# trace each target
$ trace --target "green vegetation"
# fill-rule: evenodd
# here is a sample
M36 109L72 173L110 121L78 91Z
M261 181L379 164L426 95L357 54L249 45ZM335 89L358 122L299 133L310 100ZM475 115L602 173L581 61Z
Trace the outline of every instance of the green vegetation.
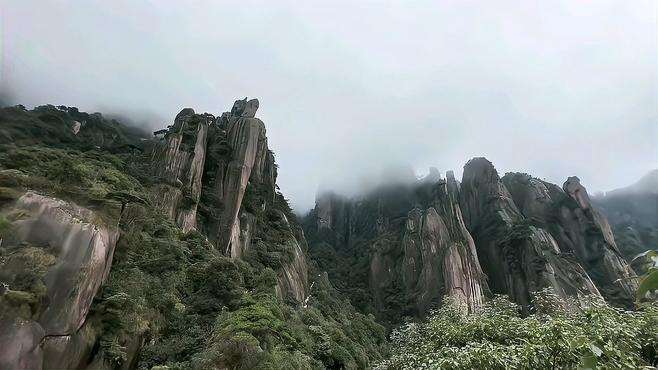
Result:
M658 306L644 303L637 312L623 311L595 301L581 309L544 291L534 299L535 312L523 317L516 306L500 297L494 298L477 314L467 315L455 303L447 302L425 321L405 324L391 333L391 356L384 360L388 350L384 327L375 321L374 313L384 325L396 326L404 315L411 315L412 296L405 291L399 278L382 289L381 310L376 310L369 286L370 253L377 253L393 262L401 259L399 233L378 233L370 214L355 218L353 238L345 245L342 235L307 234L314 245L309 271L310 295L303 303L280 297L276 293L277 273L292 256L292 246L296 240L306 252L302 229L284 197L270 184L249 184L242 205L253 224L252 246L242 259L230 259L214 248L202 232L184 233L165 215L149 203L155 179L149 174L149 163L137 146L137 136L114 121L80 112L73 108L47 106L28 111L20 107L0 109L0 207L5 207L30 189L69 200L94 210L100 217L118 227L120 234L108 279L96 296L85 324L98 336L92 352L113 368L162 369L363 369L378 363L380 368L481 368L496 369L598 367L609 368L634 368L657 363ZM0 281L9 283L0 298L0 318L16 316L26 319L38 317L45 295L43 276L57 258L47 246L11 245L12 224L22 216L3 211L0 222L0 264ZM392 223L406 219L408 201L393 190L381 196L395 200L384 211ZM202 224L213 225L219 208L210 191L203 193L198 209ZM526 237L531 225L519 222L500 242L513 246ZM641 279L639 297L656 288L656 264ZM77 136L70 131L76 121L94 128ZM378 203L373 201L359 212L376 214ZM226 144L221 142L213 155L227 156Z
M310 297L302 303L279 298L276 293L277 271L291 255L291 237L303 241L301 228L287 202L275 189L249 185L243 205L254 219L253 247L242 260L233 260L220 254L200 232L184 233L149 202L154 179L148 169L149 162L134 144L138 142L136 134L99 115L88 115L73 108L47 106L28 111L20 107L0 109L0 206L8 205L28 189L62 198L92 209L106 221L119 226L120 234L108 279L95 298L85 323L99 336L93 353L112 367L188 369L228 368L235 369L280 369L363 368L381 359L386 342L383 329L372 317L360 314L333 288L319 271L310 270ZM41 277L54 258L46 248L19 245L0 250L0 266L11 265L12 269L0 268L0 281L9 281L11 289L0 297L0 306L15 307L12 311L0 310L2 314L34 318L44 291ZM0 238L11 236L13 220L4 215L0 219ZM202 199L202 217L212 217L216 212L214 199ZM71 129L74 120L85 123L90 129L73 136Z
M635 257L634 260L644 261L643 266L646 272L639 278L639 283L636 295L638 300L655 300L658 295L658 250L648 250Z
M138 362L138 369L149 369L153 366L164 365L178 369L221 367L240 368L284 369L296 363L296 368L361 368L378 359L385 340L383 329L372 318L356 313L347 302L336 297L336 292L325 282L317 281L306 306L289 306L275 295L276 273L270 268L257 268L247 262L229 259L221 255L198 233L182 234L165 218L138 205L130 205L121 228L125 231L119 243L108 283L94 306L93 316L101 318L102 328L101 348L106 358L117 365L129 360L126 349L130 344L128 338L135 338L144 343Z
M611 307L603 302L593 300L585 307L579 307L573 302L565 302L549 291L542 291L533 298L535 311L527 317L521 316L519 307L502 297L492 298L479 313L467 315L458 304L448 300L424 322L407 324L394 331L391 336L392 356L377 367L381 369L546 369L573 368L636 368L658 364L658 304L648 304L633 312Z

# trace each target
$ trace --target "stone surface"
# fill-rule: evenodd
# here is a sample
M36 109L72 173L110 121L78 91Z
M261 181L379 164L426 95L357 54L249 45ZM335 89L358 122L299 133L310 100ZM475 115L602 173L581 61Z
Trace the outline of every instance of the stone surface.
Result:
M247 100L246 96L245 99L235 101L230 113L233 116L252 118L254 118L257 110L259 107L259 103L258 99Z
M297 239L293 234L292 230L290 230L290 236L288 239L288 243L293 252L293 256L291 260L284 262L282 269L277 273L277 285L276 290L279 297L284 298L289 296L298 302L303 302L307 295L309 290L308 281L308 266L305 253ZM286 216L281 211L280 215L289 229L290 224Z
M49 268L44 277L48 299L48 303L38 319L45 331L46 335L66 335L74 332L82 326L95 294L109 272L118 232L112 227L97 224L95 215L92 211L58 199L40 195L29 191L18 200L14 209L25 212L28 216L13 223L19 242L39 246L48 246L57 257L55 263Z
M628 307L632 305L635 283L632 278L635 274L622 257L616 245L612 231L604 215L592 205L589 195L577 177L569 177L562 187L533 178L528 174L509 173L502 179L511 192L514 200L522 213L530 223L549 232L556 242L561 254L568 255L578 262L605 298L615 304Z
M10 288L14 276L21 273L22 264L14 262L13 256L22 256L18 260L30 260L30 271L42 274L38 277L43 284L43 291L27 292L8 291L0 300L0 359L0 368L33 369L50 369L79 368L91 351L97 337L85 323L93 299L109 272L118 235L115 227L104 224L95 212L63 200L28 191L13 204L3 210L12 220L13 235L5 241L5 247L10 249L9 260L2 268L2 279L8 279ZM21 297L23 303L11 296ZM29 303L31 309L26 309Z
M185 232L197 228L197 209L201 193L202 178L206 156L206 145L211 118L205 115L196 114L191 108L184 108L176 117L173 124L164 136L149 147L153 167L154 175L161 180L154 192L153 203L171 216Z
M252 170L257 157L260 142L265 140L265 127L260 119L231 116L226 123L226 128L228 144L232 148L231 159L224 172L224 178L217 181L222 181L222 194L219 194L224 206L218 231L218 247L227 254L237 257L236 251L245 249L241 246L231 244L237 242L240 230L239 223L239 212L247 185L252 174Z
M224 254L234 258L242 258L250 249L252 240L262 226L255 214L275 207L277 171L273 153L268 148L265 126L261 120L255 117L259 104L258 99L245 99L235 102L230 112L225 112L210 123L208 114L200 115L188 108L181 111L176 117L174 123L151 148L151 159L160 180L155 186L156 198L151 201L165 211L185 231L197 229L208 236L210 241ZM301 301L306 296L308 267L305 261L305 253L298 240L292 236L286 243L292 251L292 257L284 262L278 273L278 291L281 296L290 296ZM245 206L244 201L248 186L260 203ZM204 203L201 209L199 204L203 197ZM258 207L257 211L247 207Z
M23 370L41 370L43 353L39 344L44 335L44 331L40 325L34 321L17 318L11 319L0 320L0 369Z
M367 296L365 304L369 301L374 313L384 320L397 316L412 315L422 316L431 308L439 305L446 296L462 301L467 309L474 310L482 303L487 290L485 277L479 263L473 240L464 223L456 195L457 183L439 179L438 171L432 171L434 176L426 177L415 182L388 184L362 197L348 199L330 192L320 194L317 198L315 208L305 220L306 230L312 248L318 253L326 253L320 250L330 248L333 252L352 263L351 258L368 259L367 271L354 273L367 275ZM345 277L332 275L331 279L339 282Z
M577 260L571 259L560 250L553 236L539 225L534 225L519 209L513 199L520 199L524 208L533 210L543 207L542 203L544 188L537 184L531 185L532 195L513 197L490 162L484 158L474 158L465 165L460 191L460 200L468 228L473 235L482 266L489 279L489 285L494 293L507 294L524 308L529 307L533 292L549 287L562 296L600 295L598 291Z
M592 202L606 217L612 228L616 243L621 253L628 262L632 261L635 256L650 249L655 249L658 244L658 170L653 170L644 176L637 182L629 186L611 191L599 196L592 197ZM636 260L632 267L640 274L644 272L646 267Z

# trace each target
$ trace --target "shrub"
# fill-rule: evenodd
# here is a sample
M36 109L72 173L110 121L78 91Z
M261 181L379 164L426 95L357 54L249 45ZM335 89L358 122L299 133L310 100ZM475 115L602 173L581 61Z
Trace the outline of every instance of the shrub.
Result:
M476 314L463 314L454 303L448 300L439 310L433 312L426 321L408 323L395 330L391 335L392 356L378 365L379 369L428 369L432 368L453 369L485 368L490 369L545 369L585 367L618 368L637 368L657 363L658 305L646 305L635 313L611 307L601 301L593 300L588 306L580 308L566 302L555 303L558 298L554 295L544 292L541 296L535 297L535 307L550 307L546 313L540 310L530 316L522 317L516 305L501 297L493 298ZM540 302L548 299L553 302Z

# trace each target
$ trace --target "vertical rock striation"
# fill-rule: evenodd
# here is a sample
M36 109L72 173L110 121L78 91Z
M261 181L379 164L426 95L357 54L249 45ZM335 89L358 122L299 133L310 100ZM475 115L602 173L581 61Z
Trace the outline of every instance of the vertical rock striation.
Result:
M226 114L219 118L219 126L225 130L228 144L231 148L230 159L223 170L224 178L215 180L222 182L221 188L222 192L218 195L224 206L218 231L218 247L233 257L241 257L246 247L239 237L241 232L239 215L240 209L247 185L252 177L255 182L261 182L267 148L267 140L265 134L265 127L262 121L254 117L256 111L245 113L246 108L237 107L242 101L237 101L230 114ZM254 99L256 108L259 102ZM256 163L256 171L253 171Z
M403 263L403 275L407 290L417 292L416 303L418 312L425 313L430 308L431 304L446 296L459 300L472 312L482 303L486 287L485 278L479 263L473 240L463 222L461 212L455 198L450 195L446 181L439 180L436 190L436 197L429 208L423 211L417 208L411 211L407 220L405 233L403 239L404 256Z
M551 288L561 296L599 295L598 291L578 262L561 253L553 236L542 228L529 223L517 206L512 196L491 163L484 158L474 158L465 165L460 191L460 199L468 227L473 235L484 270L489 278L489 285L494 293L508 294L523 307L529 307L532 293L545 288Z
M322 268L329 270L332 279L350 294L353 301L361 302L362 308L374 313L384 320L392 322L405 315L423 316L430 308L440 305L445 296L462 302L467 309L474 310L481 304L487 290L485 277L480 266L473 241L464 223L457 197L458 184L453 178L448 181L442 179L435 168L427 177L417 181L385 185L360 198L350 199L331 193L323 193L318 196L315 209L305 219L306 233L312 246L311 251L322 264L326 254L331 258ZM345 271L335 265L354 264Z
M620 251L627 261L632 261L635 256L650 249L655 249L658 244L658 169L649 172L638 181L630 186L610 191L592 198L594 204L606 217L612 228L616 243ZM647 268L639 261L635 261L632 267L639 273Z
M586 190L577 177L569 177L561 188L553 184L547 183L524 174L512 173L506 175L503 180L510 189L521 211L532 224L547 229L556 241L561 253L571 256L580 263L604 297L611 302L623 306L632 306L635 283L633 278L635 274L622 257L618 249L611 229L605 216L593 206Z
M190 108L184 108L176 117L173 125L169 127L162 139L150 147L150 151L155 175L160 182L154 192L153 202L171 216L185 232L197 228L197 209L201 193L202 178L206 154L206 144L211 116L197 114Z
M3 246L10 249L8 256L0 265L0 280L8 283L9 291L0 297L0 331L3 335L0 339L0 368L32 369L53 368L50 364L43 361L43 357L54 345L62 352L90 352L93 341L86 346L72 340L83 329L93 298L108 275L118 234L115 228L99 223L97 214L90 210L65 201L28 191L11 206L3 211L7 218L12 220L12 236L3 240ZM72 357L68 363L71 367L78 367ZM26 279L26 274L33 273L33 277ZM31 281L30 286L25 286L25 281Z
M186 108L177 115L172 126L164 131L164 136L151 145L150 153L159 181L154 192L158 196L153 202L166 212L185 231L196 229L206 234L220 252L233 258L242 258L247 256L255 243L260 243L266 248L271 248L270 243L289 251L289 259L284 259L278 272L278 291L281 296L290 296L301 302L307 295L307 266L302 235L296 235L289 219L282 210L287 208L281 194L276 191L277 169L273 153L268 148L265 125L261 120L255 117L259 104L258 99L235 101L230 112L225 112L216 119L210 114L195 114L192 109ZM277 230L278 239L273 241L268 231L273 228Z

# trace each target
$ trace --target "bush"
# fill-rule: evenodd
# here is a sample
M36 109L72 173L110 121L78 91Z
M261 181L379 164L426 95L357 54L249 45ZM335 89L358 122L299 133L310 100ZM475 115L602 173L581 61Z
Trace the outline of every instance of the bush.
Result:
M571 303L560 301L554 294L543 292L534 299L535 307L549 308L545 311L540 309L530 316L522 317L516 305L501 297L494 298L475 314L464 314L455 303L448 300L424 322L408 323L395 330L391 335L392 356L377 366L381 369L428 369L432 368L455 369L485 368L490 369L546 369L583 367L620 368L635 368L657 364L658 304L646 305L635 313L611 307L602 301L594 300L586 307L578 307Z

